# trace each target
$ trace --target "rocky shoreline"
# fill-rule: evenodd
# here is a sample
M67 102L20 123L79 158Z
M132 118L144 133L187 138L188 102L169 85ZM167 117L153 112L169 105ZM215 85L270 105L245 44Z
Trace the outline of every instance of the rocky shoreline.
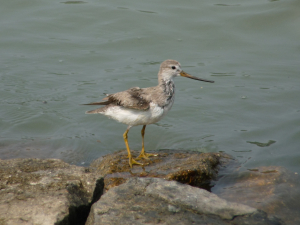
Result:
M267 213L255 208L223 199L208 191L210 181L216 177L220 168L230 162L230 156L219 153L205 153L178 151L159 151L159 156L147 161L148 165L144 167L135 166L131 171L128 164L125 150L96 159L89 167L81 167L68 164L58 159L22 159L0 160L0 225L28 224L59 225L77 225L116 224L240 224L277 224L285 224L276 217L268 217Z

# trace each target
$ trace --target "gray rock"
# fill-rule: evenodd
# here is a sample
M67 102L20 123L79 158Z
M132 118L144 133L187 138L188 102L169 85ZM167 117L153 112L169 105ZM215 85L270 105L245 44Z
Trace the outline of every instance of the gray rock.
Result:
M25 224L36 225L51 225L55 224L59 225L66 224L84 224L90 209L91 204L99 198L103 189L103 179L98 179L94 173L90 173L88 169L70 165L58 159L13 159L11 160L0 160L0 224L11 225L21 225Z
M271 224L281 224L276 221L272 222L263 213L258 211L254 208L245 205L229 202L218 197L216 195L202 189L183 184L173 181L168 181L158 178L130 178L127 182L117 187L112 188L102 196L100 200L93 205L89 216L86 225L111 224L204 224L252 224L250 225L258 224L262 225Z
M164 180L154 179L146 188L145 194L151 196L165 200L170 203L195 211L202 214L209 214L216 215L224 219L231 219L235 216L251 214L257 211L256 209L248 206L236 203L230 202L220 198L216 195L209 192L203 189L197 188L187 185L183 185L173 181L168 182Z
M174 181L170 181L160 178L130 178L126 183L111 189L99 199L104 190L104 178L100 175L105 173L97 168L87 168L70 165L58 159L14 159L10 160L0 160L0 225L13 225L17 224L26 225L54 225L113 224L200 224L240 225L244 224L259 225L273 225L282 224L275 219L269 220L266 214L253 208L239 204L226 201L204 190ZM179 154L177 159L186 159L185 155ZM89 211L93 203L90 215Z

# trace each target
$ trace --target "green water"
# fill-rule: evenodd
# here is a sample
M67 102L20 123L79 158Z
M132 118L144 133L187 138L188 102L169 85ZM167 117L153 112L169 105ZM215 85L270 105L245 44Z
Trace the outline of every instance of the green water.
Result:
M103 99L103 93L113 93L137 86L141 87L156 86L159 64L166 59L178 60L185 71L195 76L215 80L214 84L200 82L184 78L177 78L175 104L167 116L157 124L147 126L145 144L147 150L170 149L186 149L207 152L223 151L236 157L245 169L271 165L283 166L294 172L300 173L300 0L284 0L276 1L260 0L244 1L240 0L138 1L103 1L89 0L79 1L13 0L0 2L0 158L4 159L20 157L58 158L77 165L87 165L93 160L103 155L125 148L122 135L127 127L100 115L85 115L85 111L96 107L79 105ZM139 150L141 146L140 127L130 129L129 144L132 149Z

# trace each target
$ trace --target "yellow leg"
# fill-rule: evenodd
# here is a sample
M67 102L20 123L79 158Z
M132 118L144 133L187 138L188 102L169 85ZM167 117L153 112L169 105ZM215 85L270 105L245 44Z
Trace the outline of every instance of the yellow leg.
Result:
M124 133L123 136L127 150L128 154L130 168L131 167L132 169L132 165L135 164L140 165L144 165L142 164L137 162L133 159L132 158L132 157L128 143L128 135L127 135L129 131L130 127L131 126L129 126Z
M140 155L135 159L137 160L142 158L146 159L150 159L147 157L154 156L159 156L156 154L145 153L144 146L144 137L146 125L144 125L141 131L142 137L142 149Z

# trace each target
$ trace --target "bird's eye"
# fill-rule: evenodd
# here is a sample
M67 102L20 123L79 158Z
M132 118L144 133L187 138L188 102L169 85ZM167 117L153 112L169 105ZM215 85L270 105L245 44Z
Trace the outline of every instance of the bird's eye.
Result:
M177 68L174 66L170 67L174 70Z

